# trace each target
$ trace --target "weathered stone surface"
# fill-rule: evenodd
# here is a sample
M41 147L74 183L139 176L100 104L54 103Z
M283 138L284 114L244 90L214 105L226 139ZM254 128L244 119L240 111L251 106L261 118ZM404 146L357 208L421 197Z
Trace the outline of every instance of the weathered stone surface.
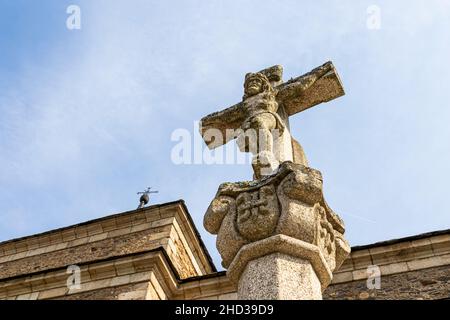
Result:
M149 283L144 283L140 284L130 284L119 286L113 286L105 288L85 292L62 296L55 298L58 300L145 300L149 298L157 299L157 297L153 296L148 297L149 290L148 289Z
M232 212L236 212L235 205L235 199L231 197L222 196L214 198L208 210L205 215L204 221L204 225L205 229L214 234L217 234L222 224L222 220L226 217L228 213Z
M305 166L309 166L307 158L303 148L297 140L292 137L291 138L291 143L292 153L293 157L292 160L294 163L301 164Z
M131 252L137 252L152 249L161 246L160 242L161 238L168 237L171 227L165 226L148 230L107 239L93 243L89 243L72 248L41 254L38 259L34 256L4 263L0 269L0 279L10 277L17 275L40 271L89 261L93 261L117 255L124 255Z
M77 265L85 263L94 263L99 260L114 258L160 248L166 252L174 267L176 272L181 278L185 278L211 272L211 265L187 213L182 202L172 202L162 206L158 205L98 219L88 222L32 236L0 243L0 286L2 281L9 282L8 278L40 272L45 272L50 269L65 268L70 265Z
M173 263L181 278L187 278L196 274L197 272L194 267L192 262L186 249L179 238L174 240L174 249L169 251L169 256L171 256Z
M321 300L321 284L310 262L306 260L280 253L274 253L249 261L239 281L238 288L238 295L239 299L248 300Z
M271 237L248 244L242 247L228 269L227 274L231 281L238 282L249 262L264 256L276 253L281 253L301 259L306 260L312 265L317 277L320 281L323 291L331 281L332 277L332 273L326 261L319 248L316 246L294 238L282 235L276 235Z
M237 207L237 211L236 224L239 234L249 241L256 241L268 237L275 231L280 213L275 189L273 185L262 186L259 190L251 192L244 192L238 195L236 199Z
M204 226L210 232L218 235L218 250L222 257L224 267L228 267L239 249L243 245L278 234L286 235L319 246L328 261L332 270L342 263L349 251L349 247L342 235L344 231L344 226L341 220L327 205L322 195L322 178L319 171L300 165L284 162L275 175L266 177L261 180L247 182L227 183L221 185L204 218Z
M178 263L176 254L166 255L161 251L134 254L123 257L115 256L99 262L94 252L85 251L86 259L94 261L81 265L81 290L68 290L67 283L68 274L65 265L55 270L42 270L37 273L26 273L12 279L0 279L0 299L175 299L237 299L238 283L233 282L224 272L205 274L180 281L174 274ZM339 270L335 270L333 280L324 293L324 299L448 299L450 292L450 230L443 230L438 232L400 239L391 240L367 246L357 247ZM277 235L278 239L274 244L263 243L269 239L249 243L249 250L241 250L238 261L243 274L240 278L241 284L257 283L261 295L267 287L259 285L261 279L270 287L267 291L277 294L281 299L287 288L293 288L302 279L298 277L289 277L297 271L303 275L311 275L311 269L320 283L321 270L317 271L314 254L322 260L321 265L328 266L327 262L317 246L288 237ZM381 282L381 289L368 289L366 281L369 274L367 269L374 261L380 262ZM295 293L302 293L306 295L314 285L314 280L302 282L301 288L290 297L295 298ZM7 243L9 254L19 254L22 247L13 242ZM280 271L273 277L265 277L265 272L253 272L265 264L265 270ZM18 240L26 241L28 250L35 250L34 242L36 237ZM182 237L175 237L173 228L170 237L174 243L168 247L173 248ZM147 216L155 221L170 213L153 214ZM52 237L73 241L70 230L65 230L66 237ZM311 268L302 267L301 260L310 262ZM140 226L141 219L135 219L135 226ZM36 260L42 259L39 254L31 256ZM301 258L302 247L311 250L303 250L305 258ZM271 255L276 255L273 259L261 259ZM88 232L80 232L79 235L89 236ZM252 266L253 261L259 262L259 266ZM274 280L280 285L271 287ZM226 220L233 215L226 215L223 224ZM253 275L247 273L246 269L251 270ZM336 251L339 242L336 237ZM253 281L246 279L254 276ZM439 245L430 247L430 243ZM44 256L48 262L50 256ZM21 260L17 258L18 267ZM295 247L299 242L303 245ZM313 252L308 257L307 252Z
M305 203L311 205L318 203L322 200L322 179L321 174L317 171L299 167L300 170L295 170L291 173L284 179L280 185L282 191L287 197L292 198Z
M328 287L324 294L324 299L347 300L372 299L379 300L405 300L418 299L422 300L435 299L448 299L450 296L450 265L447 265L438 267L381 276L381 282L380 289L368 289L366 279L335 284Z
M286 111L289 116L303 111L321 103L327 102L342 96L345 94L344 89L338 74L335 68L331 62L328 62L314 69L308 73L299 77L292 79L281 85L279 97L285 107Z
M299 278L297 282L290 278L293 282L286 281L280 288L275 287L270 290L266 287L258 294L251 285L257 275L252 268L266 263L267 272L282 271L277 267L282 260L263 258L265 256L281 253L301 261L307 261L323 291L331 282L333 270L340 266L350 252L350 248L343 236L344 226L341 219L329 208L324 199L322 191L322 178L319 171L291 162L284 162L274 174L255 181L222 184L205 215L204 226L210 232L218 235L217 247L222 257L222 265L228 269L227 273L231 281L240 284L238 298L264 297L269 298L281 297L298 286L300 279L303 286L307 283L313 286L314 280L305 274L305 279ZM302 287L304 298L318 298L316 294L307 295L308 292L317 292L316 287ZM305 270L303 262L296 264L291 261L293 270ZM275 280L288 276L279 274ZM260 274L264 273L261 266ZM265 282L264 276L260 275ZM270 282L266 285L270 287Z
M293 161L299 164L307 165L306 157L300 144L292 138L289 127L289 116L300 112L320 103L329 101L345 94L344 90L334 67L330 61L302 76L290 80L282 84L282 66L274 66L255 73L248 73L245 78L244 87L244 94L242 102L224 110L208 115L201 120L200 127L200 132L209 148L214 148L224 144L233 139L237 138L237 143L241 151L252 153L254 157L252 163L255 178L259 179L263 176L270 175L278 168L279 164L285 161Z
M234 210L229 214L225 216L221 224L222 224L224 232L219 232L217 236L216 242L216 246L218 250L222 253L222 265L224 268L228 267L238 252L240 248L248 242L238 232L235 226L237 212Z

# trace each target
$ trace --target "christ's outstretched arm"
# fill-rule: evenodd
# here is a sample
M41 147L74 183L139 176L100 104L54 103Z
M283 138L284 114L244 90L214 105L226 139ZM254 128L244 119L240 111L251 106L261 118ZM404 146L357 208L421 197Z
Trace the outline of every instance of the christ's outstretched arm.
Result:
M306 74L296 78L290 80L280 86L279 92L277 98L280 101L294 99L298 97L305 91L311 87L314 83L325 75L329 72L333 70L333 66L331 62L327 62L321 66L314 69L310 72Z

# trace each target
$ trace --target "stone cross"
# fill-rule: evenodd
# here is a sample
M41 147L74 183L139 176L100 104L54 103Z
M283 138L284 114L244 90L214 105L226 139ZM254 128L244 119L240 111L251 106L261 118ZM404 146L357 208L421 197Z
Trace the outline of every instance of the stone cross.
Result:
M333 271L339 268L350 252L350 247L344 236L345 229L343 221L328 205L323 194L323 179L319 171L309 167L301 146L291 136L289 128L289 117L320 103L329 101L343 95L344 90L331 61L302 76L282 83L282 66L275 66L256 73L248 73L245 78L243 100L234 106L207 116L201 120L200 131L209 148L215 148L235 138L240 149L253 154L254 181L250 181L221 184L204 217L204 226L207 231L217 235L216 246L222 258L222 266L227 269L227 276L237 287L238 299L322 299L322 293L332 281Z
M306 157L300 144L291 136L289 126L289 117L323 102L327 102L343 95L344 91L338 75L332 63L328 62L306 74L283 83L282 78L283 68L278 65L262 70L256 73L248 73L245 78L244 89L244 95L242 101L224 110L210 114L202 119L200 125L200 132L208 147L212 149L222 145L233 139L237 139L238 148L244 152L251 152L253 156L252 164L254 171L254 178L258 179L264 176L272 174L283 161L291 161L298 164L307 165Z

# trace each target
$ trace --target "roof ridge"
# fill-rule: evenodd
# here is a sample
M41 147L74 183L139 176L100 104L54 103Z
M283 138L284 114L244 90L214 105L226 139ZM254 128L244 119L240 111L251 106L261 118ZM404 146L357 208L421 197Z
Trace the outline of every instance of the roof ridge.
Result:
M69 229L87 225L93 223L102 221L113 218L118 217L129 214L135 212L139 212L171 205L177 204L181 204L185 206L184 200L180 199L174 201L158 204L153 205L141 208L142 209L137 209L116 213L101 217L70 225L62 227L49 230L42 232L20 237L7 240L0 242L0 247L9 243L17 242L35 237L47 235L61 231Z

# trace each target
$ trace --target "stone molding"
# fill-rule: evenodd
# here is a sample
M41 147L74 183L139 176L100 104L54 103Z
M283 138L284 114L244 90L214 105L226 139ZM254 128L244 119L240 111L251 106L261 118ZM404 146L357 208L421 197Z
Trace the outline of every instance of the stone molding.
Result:
M165 246L170 256L173 254L183 264L191 264L194 271L190 271L189 276L208 274L216 270L203 243L182 201L178 201L161 205L147 207L142 209L123 213L98 219L84 223L23 238L7 241L0 243L0 265L0 278L11 276L30 272L26 270L20 270L19 265L24 265L36 257L53 259L48 268L52 268L80 262L96 260L105 253L89 256L89 255L77 262L61 260L55 256L68 256L64 253L70 250L84 250L90 246L95 247L100 246L104 247L108 243L123 238L142 234L148 244L139 248L127 248L125 253L132 251L143 251L161 246ZM111 247L107 255L121 255L125 252L115 252L115 247ZM15 267L17 265L17 272L11 273ZM42 271L47 268L43 267L35 270Z
M246 245L242 247L230 265L227 273L231 281L237 283L242 272L243 272L249 261L274 253L282 253L291 256L309 261L312 265L321 283L322 291L326 288L331 281L332 277L332 273L320 249L316 246L300 240L284 235L277 235L255 242Z
M148 252L120 257L80 265L81 277L81 289L76 289L70 290L67 286L67 280L70 275L65 267L45 272L6 279L0 281L0 299L52 299L69 295L82 293L110 287L158 280L158 287L162 288L158 294L162 298L166 299L170 297L171 293L177 290L178 284L176 280L177 276L173 272L174 268L170 264L166 254L161 249Z
M367 270L368 266L375 265L379 267L382 276L448 265L450 265L450 230L443 230L443 231L395 240L393 240L382 243L358 247L353 247L350 255L338 270L334 272L333 284L353 281L367 279L368 275Z
M69 276L65 267L33 274L20 276L0 281L0 299L40 300L47 299L64 299L69 297L110 288L134 285L139 287L139 292L149 290L154 291L154 295L148 296L148 292L143 292L139 295L140 299L182 300L193 299L205 299L209 297L223 299L232 298L236 291L235 287L224 273L217 273L184 280L180 278L171 262L170 258L162 247L148 252L140 253L135 253L121 257L116 257L90 263L80 264L81 278L81 289L69 290L66 283ZM136 292L122 295L124 299L134 297Z

